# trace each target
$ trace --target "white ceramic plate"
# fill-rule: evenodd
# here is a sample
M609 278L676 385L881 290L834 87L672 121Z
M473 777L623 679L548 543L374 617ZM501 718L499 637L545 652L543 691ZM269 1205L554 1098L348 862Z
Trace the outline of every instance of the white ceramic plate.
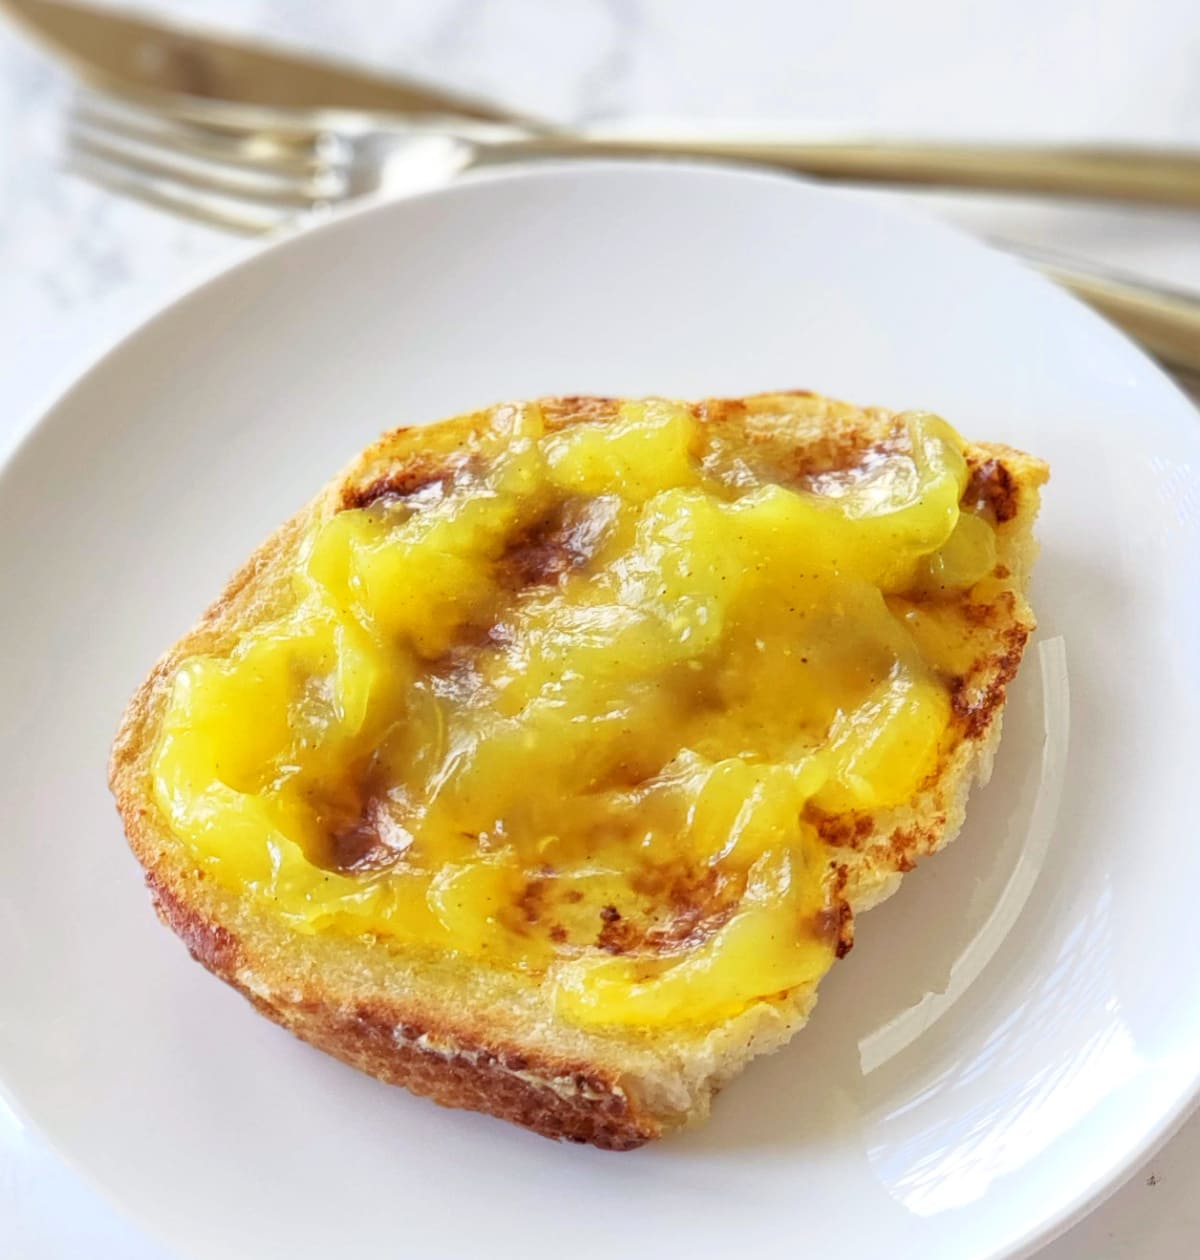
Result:
M1200 423L1181 395L1129 343L1047 284L950 231L853 198L771 177L679 167L613 165L501 177L352 215L254 257L152 320L88 374L41 423L0 479L0 767L0 1078L13 1104L136 1219L190 1257L308 1260L342 1254L608 1257L615 1253L997 1256L1024 1253L1092 1204L1171 1130L1195 1095L1200 1067L1200 848L1194 842L1200 623ZM103 784L107 744L131 688L259 540L378 431L504 398L549 393L735 393L803 386L866 402L937 408L970 436L1011 441L1051 461L1034 595L1043 627L1015 688L994 781L976 796L963 837L861 925L855 952L829 976L813 1023L787 1051L757 1064L725 1092L707 1128L628 1155L555 1145L484 1117L445 1111L361 1076L288 1037L201 970L154 920Z

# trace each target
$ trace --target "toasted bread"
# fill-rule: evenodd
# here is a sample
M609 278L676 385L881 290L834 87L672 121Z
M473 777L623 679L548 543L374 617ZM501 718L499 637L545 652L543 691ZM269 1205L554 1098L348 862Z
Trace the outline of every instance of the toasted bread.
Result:
M405 950L367 933L301 930L266 899L222 882L173 830L155 795L153 767L173 679L183 662L198 656L227 657L246 631L284 613L296 599L292 577L313 525L340 512L411 495L469 465L480 441L507 413L497 407L429 428L395 429L369 448L256 551L202 618L155 666L127 707L111 756L110 781L132 850L143 867L157 913L183 940L195 959L244 994L257 1009L297 1035L363 1071L448 1105L484 1111L552 1137L626 1150L705 1117L714 1094L754 1056L776 1049L805 1024L815 1000L816 981L764 996L720 1017L657 1027L578 1025L563 1018L543 977L523 969L484 965L452 951ZM1035 552L1032 529L1046 466L1006 446L963 444L969 476L961 502L994 526L996 542L992 597L976 596L969 610L976 652L962 671L945 679L951 721L935 771L907 799L873 810L811 810L807 819L823 844L839 914L833 929L839 957L852 945L853 916L887 898L918 859L935 852L959 833L971 784L986 781L999 737L1005 694L1035 623L1023 593ZM747 445L798 484L820 491L823 479L852 473L897 444L898 417L799 392L684 404L700 425L736 429ZM548 430L608 423L618 414L615 400L559 397L538 404ZM535 548L519 564L547 564Z

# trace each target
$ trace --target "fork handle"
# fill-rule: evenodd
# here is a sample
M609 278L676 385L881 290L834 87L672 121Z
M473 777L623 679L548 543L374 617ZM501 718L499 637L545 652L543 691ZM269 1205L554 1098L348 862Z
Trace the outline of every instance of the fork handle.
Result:
M535 152L555 155L668 156L744 161L843 180L967 188L994 191L1123 201L1194 208L1200 207L1200 150L1109 146L1027 146L992 144L948 144L901 141L783 140L764 138L660 136L591 130L573 134L542 133L526 142Z

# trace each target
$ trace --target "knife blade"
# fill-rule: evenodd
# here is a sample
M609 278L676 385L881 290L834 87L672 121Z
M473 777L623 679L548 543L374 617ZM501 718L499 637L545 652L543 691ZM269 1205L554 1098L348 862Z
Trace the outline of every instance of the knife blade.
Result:
M69 62L84 79L125 94L166 94L206 101L275 108L349 110L407 114L447 114L487 122L514 123L514 114L479 100L416 81L386 76L334 61L262 46L245 39L217 37L145 18L54 0L0 0L0 5L29 35Z

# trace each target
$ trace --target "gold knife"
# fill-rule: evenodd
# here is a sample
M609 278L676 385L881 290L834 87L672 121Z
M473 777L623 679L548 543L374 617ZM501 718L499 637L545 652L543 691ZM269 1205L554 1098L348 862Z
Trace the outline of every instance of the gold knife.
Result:
M224 39L125 14L54 0L0 0L0 5L28 34L70 63L81 77L104 88L128 94L176 94L199 99L287 109L345 109L393 114L438 113L484 121L515 122L514 115L478 100L416 81L408 82L327 60L258 45L250 41Z

